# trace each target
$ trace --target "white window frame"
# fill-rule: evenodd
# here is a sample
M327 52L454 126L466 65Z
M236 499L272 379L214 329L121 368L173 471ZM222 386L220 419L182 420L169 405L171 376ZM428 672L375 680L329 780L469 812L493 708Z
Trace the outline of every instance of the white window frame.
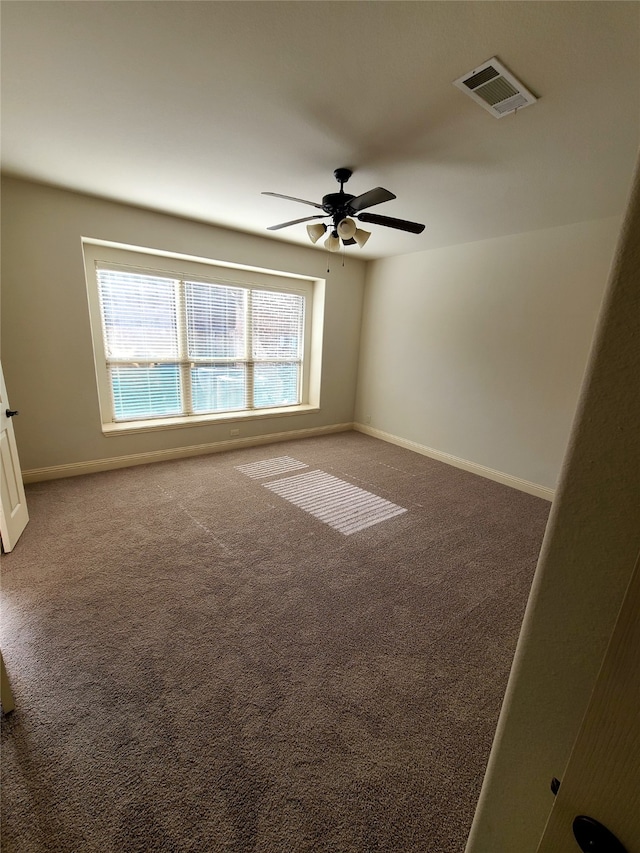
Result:
M295 415L320 411L320 381L325 280L282 272L120 244L89 238L82 238L82 242L99 405L103 434L108 435L189 427L217 423L225 423ZM108 372L97 272L99 267L207 282L245 288L297 293L305 298L303 345L301 404L278 407L127 421L115 421L112 390Z

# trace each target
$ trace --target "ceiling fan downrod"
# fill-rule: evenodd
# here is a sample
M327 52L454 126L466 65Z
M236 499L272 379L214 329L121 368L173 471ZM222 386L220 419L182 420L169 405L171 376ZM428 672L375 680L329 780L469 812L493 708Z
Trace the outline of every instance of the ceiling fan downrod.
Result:
M334 170L334 176L340 184L340 192L342 192L344 183L346 183L352 175L353 173L351 169L345 167Z

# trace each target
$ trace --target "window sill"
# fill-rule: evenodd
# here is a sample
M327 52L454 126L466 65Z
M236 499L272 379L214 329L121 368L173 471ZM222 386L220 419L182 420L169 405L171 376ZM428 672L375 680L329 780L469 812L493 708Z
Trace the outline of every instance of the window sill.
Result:
M102 424L102 433L106 436L152 432L173 429L188 428L219 424L238 423L276 417L282 417L320 412L319 406L304 404L285 408L263 409L258 411L240 412L160 419L154 419Z

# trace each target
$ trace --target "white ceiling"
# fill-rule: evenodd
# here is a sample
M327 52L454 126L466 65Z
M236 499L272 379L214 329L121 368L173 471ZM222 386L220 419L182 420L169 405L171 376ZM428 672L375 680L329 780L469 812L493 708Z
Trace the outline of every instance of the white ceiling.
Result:
M379 184L398 196L371 211L426 223L424 234L416 236L373 225L367 248L347 250L369 258L427 249L619 214L623 210L640 138L640 4L636 2L431 2L303 0L296 2L154 2L26 2L3 0L1 11L2 53L2 165L6 173L309 246L304 224L269 233L266 226L313 214L308 206L260 195L265 190L316 201L338 188L332 173L337 166L351 166L355 172L345 190L357 195ZM513 116L497 120L452 85L452 81L495 55L541 100Z

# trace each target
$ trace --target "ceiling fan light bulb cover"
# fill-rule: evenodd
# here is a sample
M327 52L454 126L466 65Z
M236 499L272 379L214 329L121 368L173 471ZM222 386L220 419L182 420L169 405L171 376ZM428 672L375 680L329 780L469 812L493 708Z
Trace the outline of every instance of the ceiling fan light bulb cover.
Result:
M353 238L356 232L357 228L355 221L352 219L347 217L340 221L337 227L338 236L346 240Z
M323 236L326 231L326 225L323 223L311 223L306 226L308 234L310 239L314 244Z
M327 239L324 244L325 248L332 252L337 252L340 248L340 240L337 235L331 234Z
M360 248L363 248L372 233L358 228L353 235L353 237Z

